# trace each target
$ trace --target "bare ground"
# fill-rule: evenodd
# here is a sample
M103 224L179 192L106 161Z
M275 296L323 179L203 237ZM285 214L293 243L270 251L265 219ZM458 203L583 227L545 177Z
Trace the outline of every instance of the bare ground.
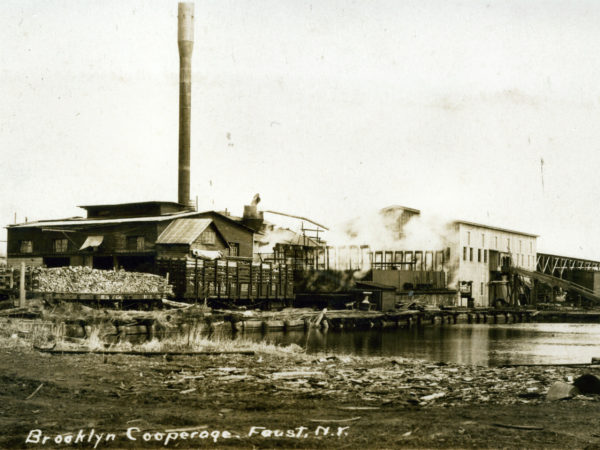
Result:
M590 369L548 368L497 369L438 365L388 358L321 358L304 355L279 355L187 357L151 357L112 355L48 355L26 348L0 348L0 448L93 448L98 436L104 433L96 448L195 447L281 448L600 448L600 403L594 395L550 403L543 395L552 382L583 373L598 373ZM85 436L84 442L66 443L68 434L75 440L80 429ZM165 445L167 430L176 435ZM498 425L522 426L534 429L505 428ZM106 433L115 433L114 440L106 440ZM128 427L136 441L130 440L126 434ZM274 430L283 430L284 437L275 436ZM151 433L149 442L143 440L143 433ZM209 438L201 438L202 431L209 433ZM42 445L43 436L50 438Z

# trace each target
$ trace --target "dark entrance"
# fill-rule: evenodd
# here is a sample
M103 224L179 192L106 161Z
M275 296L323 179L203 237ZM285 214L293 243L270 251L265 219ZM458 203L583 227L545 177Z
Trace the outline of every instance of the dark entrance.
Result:
M113 261L113 257L111 256L94 256L93 259L93 268L95 269L106 270L112 270L114 267Z
M59 267L69 266L70 264L70 258L68 257L43 257L43 262L45 266L50 268Z
M138 255L134 256L118 256L118 265L127 271L154 273L155 271L155 262L153 256L145 256Z

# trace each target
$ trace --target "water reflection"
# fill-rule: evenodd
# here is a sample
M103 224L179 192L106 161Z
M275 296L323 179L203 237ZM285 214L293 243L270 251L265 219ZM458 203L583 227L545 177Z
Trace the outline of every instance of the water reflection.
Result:
M311 353L320 352L328 354L352 354L366 356L398 356L471 365L485 365L551 363L589 363L591 358L600 356L600 325L592 324L524 324L460 324L445 326L416 327L404 329L357 331L331 331L324 332L317 330L289 332L248 333L243 336L255 340L266 340L270 342L287 345L293 343L305 348Z

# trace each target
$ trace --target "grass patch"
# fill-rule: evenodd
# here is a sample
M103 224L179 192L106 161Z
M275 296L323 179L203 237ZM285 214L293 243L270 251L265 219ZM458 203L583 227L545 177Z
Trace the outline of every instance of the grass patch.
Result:
M62 348L67 349L111 350L153 352L171 352L199 351L220 352L251 351L262 354L275 355L295 355L305 353L299 345L280 346L266 341L257 342L241 336L234 338L222 334L209 332L209 327L201 323L197 323L184 330L147 341L145 336L124 336L121 340L116 340L114 335L103 334L102 328L98 326L91 326L87 338L65 338L64 326L45 321L17 319L7 319L0 322L0 347L7 348L26 348L54 346L58 349Z

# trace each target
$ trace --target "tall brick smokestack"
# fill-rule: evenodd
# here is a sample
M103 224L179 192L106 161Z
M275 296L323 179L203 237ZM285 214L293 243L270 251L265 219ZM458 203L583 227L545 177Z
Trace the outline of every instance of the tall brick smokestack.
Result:
M190 199L190 148L191 104L191 61L193 46L194 24L193 20L194 16L194 3L178 3L178 44L180 59L180 81L179 104L179 154L178 177L178 203L188 206L192 206Z

